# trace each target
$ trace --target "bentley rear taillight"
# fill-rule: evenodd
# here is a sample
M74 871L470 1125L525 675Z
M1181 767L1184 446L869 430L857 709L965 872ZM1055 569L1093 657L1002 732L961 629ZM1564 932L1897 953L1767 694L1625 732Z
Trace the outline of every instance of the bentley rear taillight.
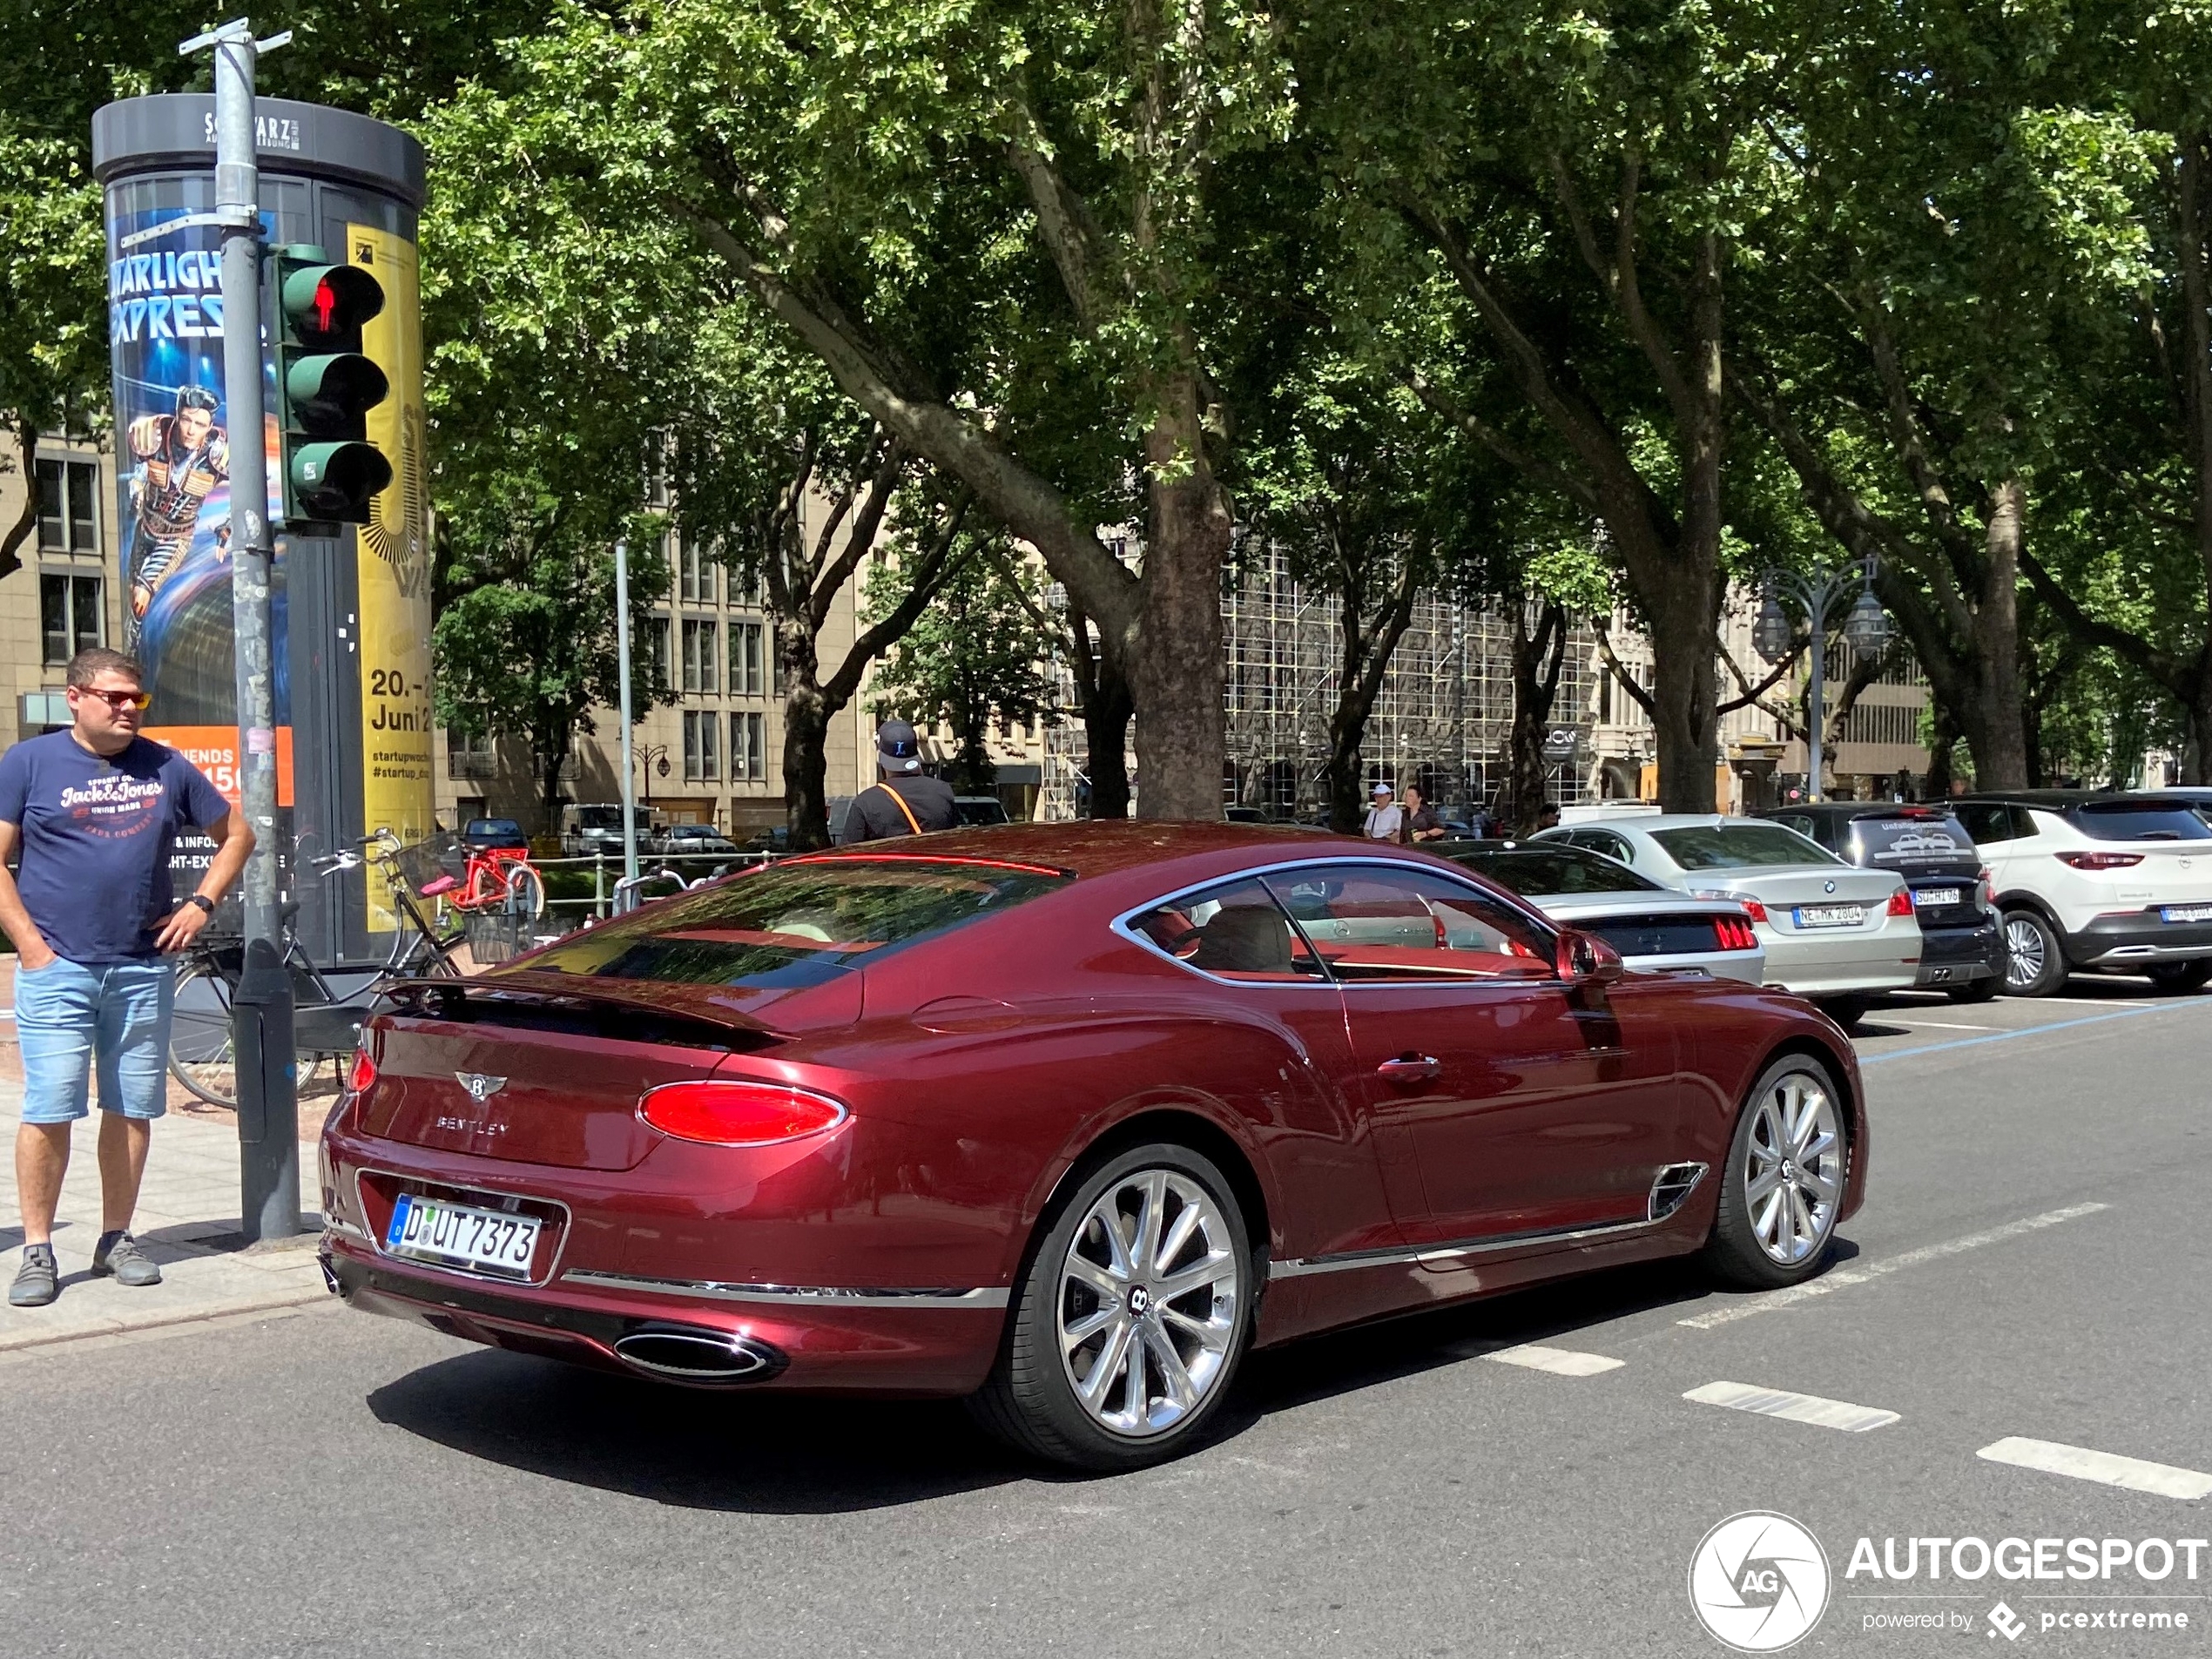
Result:
M848 1116L842 1102L787 1084L752 1080L708 1080L667 1084L645 1092L637 1107L644 1122L673 1137L698 1143L730 1146L758 1146L799 1139L833 1129Z
M356 1049L347 1076L346 1088L351 1093L357 1095L366 1092L374 1082L378 1074L376 1066L367 1048L363 1046Z

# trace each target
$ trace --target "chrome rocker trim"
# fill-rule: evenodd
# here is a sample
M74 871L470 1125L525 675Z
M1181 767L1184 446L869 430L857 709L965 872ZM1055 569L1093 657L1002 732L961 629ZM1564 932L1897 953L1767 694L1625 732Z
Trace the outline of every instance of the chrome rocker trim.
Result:
M563 1273L561 1282L613 1290L786 1306L874 1307L1003 1310L1008 1304L1010 1291L1005 1287L946 1288L873 1288L779 1285L648 1277L576 1269Z
M1657 1173L1647 1201L1646 1218L1577 1228L1524 1232L1414 1249L1393 1249L1309 1258L1291 1258L1271 1264L1269 1281L1368 1267L1440 1263L1513 1250L1601 1241L1651 1230L1674 1216L1709 1170L1703 1163L1667 1165Z

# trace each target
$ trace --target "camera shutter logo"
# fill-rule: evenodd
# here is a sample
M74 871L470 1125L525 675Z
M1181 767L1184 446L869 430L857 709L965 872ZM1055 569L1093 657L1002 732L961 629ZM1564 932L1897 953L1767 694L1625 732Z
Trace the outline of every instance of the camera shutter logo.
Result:
M1828 1560L1811 1531L1790 1518L1769 1512L1745 1512L1723 1521L1708 1533L1693 1554L1689 1580L1689 1600L1699 1620L1715 1638L1737 1651L1763 1654L1781 1651L1802 1639L1817 1623L1830 1599L1831 1582Z

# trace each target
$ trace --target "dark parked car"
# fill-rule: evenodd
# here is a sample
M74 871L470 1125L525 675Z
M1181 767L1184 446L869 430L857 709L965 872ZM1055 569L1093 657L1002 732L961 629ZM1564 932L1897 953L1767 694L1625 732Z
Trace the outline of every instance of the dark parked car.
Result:
M527 852L529 839L516 820L507 818L478 818L466 820L461 832L460 841L470 852L516 849Z
M995 796L955 796L955 806L959 825L963 827L978 827L1008 823L1009 817L1001 801Z
M1903 877L1908 886L1923 942L1918 987L1943 989L1957 1002L1986 1001L2004 988L2007 952L2000 916L1991 901L1988 872L1972 837L1953 813L1941 806L1842 802L1800 804L1761 814L1806 836L1851 863Z
M1130 821L1019 825L794 857L577 933L469 980L417 982L371 1022L322 1138L323 1262L349 1304L490 1345L697 1386L974 1397L983 1424L1031 1453L1089 1468L1127 1469L1177 1454L1206 1432L1251 1347L1636 1260L1692 1256L1732 1283L1776 1288L1812 1278L1865 1191L1868 1132L1857 1061L1843 1035L1797 998L1708 976L1626 974L1614 949L1442 859L1278 828Z

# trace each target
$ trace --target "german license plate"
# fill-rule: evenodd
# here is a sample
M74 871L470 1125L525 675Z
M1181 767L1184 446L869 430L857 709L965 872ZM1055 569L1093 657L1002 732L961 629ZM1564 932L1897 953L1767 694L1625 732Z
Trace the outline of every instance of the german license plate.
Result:
M542 1223L537 1217L463 1205L402 1192L396 1202L384 1245L393 1254L506 1278L528 1279Z
M1912 889L1914 905L1918 907L1940 907L1958 905L1963 899L1962 890L1958 888Z
M1798 907L1793 910L1793 921L1798 928L1854 927L1864 924L1866 912L1864 905L1833 905Z
M2161 907L2161 919L2167 923L2195 923L2212 921L2212 904L2171 906Z

